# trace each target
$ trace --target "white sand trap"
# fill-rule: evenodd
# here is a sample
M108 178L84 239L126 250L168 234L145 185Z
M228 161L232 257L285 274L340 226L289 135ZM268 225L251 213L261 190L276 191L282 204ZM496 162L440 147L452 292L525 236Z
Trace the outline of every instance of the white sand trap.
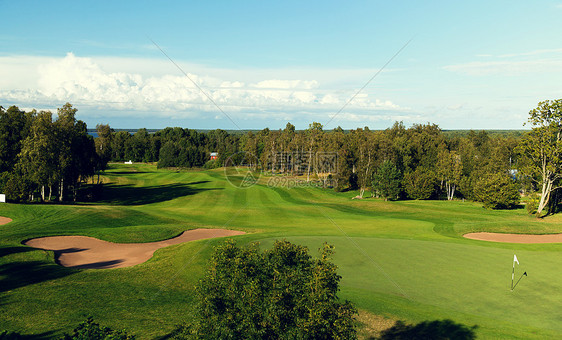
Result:
M528 244L537 243L562 243L562 234L535 235L523 234L511 234L497 233L479 232L477 233L470 233L463 235L466 238L477 240L511 243L524 243Z
M5 217L0 216L0 225L6 224L12 221L12 219Z
M26 241L24 244L36 248L54 251L56 262L61 265L66 267L88 269L100 269L130 267L145 262L151 258L156 250L168 246L196 240L239 235L245 234L244 232L232 230L218 229L197 229L184 232L177 237L163 241L147 243L114 243L101 240L92 237L80 236L61 236L37 238Z

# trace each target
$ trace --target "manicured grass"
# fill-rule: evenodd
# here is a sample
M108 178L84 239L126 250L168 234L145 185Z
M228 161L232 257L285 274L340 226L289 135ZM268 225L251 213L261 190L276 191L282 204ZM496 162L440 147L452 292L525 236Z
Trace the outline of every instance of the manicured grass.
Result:
M124 328L146 339L165 335L178 323L191 319L195 301L193 290L218 239L198 241L161 249L146 263L128 268L104 270L74 270L55 265L52 253L23 246L20 241L39 236L64 235L85 235L116 242L149 242L172 237L187 229L209 227L243 230L250 234L235 237L241 243L259 241L266 248L276 239L283 238L309 247L314 255L324 241L336 245L335 261L342 276L341 297L352 301L363 310L412 322L449 318L469 326L476 325L479 338L562 338L562 319L559 312L562 302L562 273L558 268L562 260L562 244L520 245L462 239L462 234L475 231L544 233L562 232L561 218L556 216L541 220L528 216L524 210L498 211L485 210L477 203L457 201L416 201L386 202L376 199L351 200L355 192L338 193L318 188L270 188L263 176L257 185L243 189L232 186L226 179L222 170L202 171L181 171L159 170L150 165L113 165L103 180L107 183L102 203L78 205L0 205L0 215L12 218L13 222L0 227L0 328L30 334L55 337L77 325L89 313L98 321L113 328ZM522 264L516 268L516 279L526 270L529 276L523 278L514 291L510 291L511 267L514 252Z

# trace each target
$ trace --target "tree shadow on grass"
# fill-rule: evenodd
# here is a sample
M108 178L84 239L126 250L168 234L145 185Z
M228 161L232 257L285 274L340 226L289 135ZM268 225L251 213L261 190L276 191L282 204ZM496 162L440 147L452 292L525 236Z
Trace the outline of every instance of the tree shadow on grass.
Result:
M0 293L34 284L56 279L70 275L76 272L70 269L66 269L53 263L47 263L40 261L26 261L24 262L13 262L0 265Z
M37 334L32 334L28 335L15 332L6 331L4 330L0 330L0 340L42 340L51 339L53 338L56 331L49 331Z
M414 325L408 325L401 321L397 321L394 326L382 332L380 337L377 339L386 340L414 340L431 339L444 340L448 339L463 340L471 340L476 339L476 333L477 325L470 327L460 323L456 323L452 320L446 319L447 320L424 321Z
M81 265L71 266L71 268L80 269L106 269L113 268L123 262L124 262L124 260L118 259L114 260L104 261L90 263Z
M133 175L140 174L153 173L155 172L141 171L136 171L132 170L130 171L109 171L105 173L101 173L104 175Z
M6 256L13 254L25 252L34 251L35 249L28 247L20 246L18 247L0 247L0 258Z
M203 191L214 190L222 190L222 188L194 188L190 184L198 184L202 182L196 182L187 184L172 184L153 186L136 187L131 185L108 184L103 186L101 198L98 202L120 205L141 205L162 202L172 200L176 198L193 195Z

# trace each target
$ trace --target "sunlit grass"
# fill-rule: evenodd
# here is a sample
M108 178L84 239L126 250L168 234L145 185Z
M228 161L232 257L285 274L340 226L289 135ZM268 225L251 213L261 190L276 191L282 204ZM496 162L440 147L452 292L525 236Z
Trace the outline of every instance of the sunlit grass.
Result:
M531 233L562 233L561 217L555 216L540 220L526 214L525 210L493 211L483 209L480 204L467 201L386 201L370 198L354 201L355 192L336 193L331 190L308 187L269 187L267 176L262 176L256 185L241 190L226 179L223 169L204 171L163 170L151 165L134 165L112 165L103 178L106 196L101 203L75 206L51 204L0 205L0 215L15 219L12 223L0 227L0 328L27 334L59 335L74 328L88 313L107 326L127 329L145 339L165 335L177 324L192 318L195 301L193 290L218 239L193 242L160 249L149 262L128 268L105 270L73 270L55 265L52 253L22 246L21 241L33 237L59 235L85 235L115 242L150 242L173 237L185 230L200 227L222 228L242 230L249 234L235 237L241 243L259 241L265 248L281 237L308 246L313 254L324 241L336 245L335 261L342 276L341 297L352 301L365 311L393 319L402 319L412 322L450 318L466 325L478 325L477 334L483 338L556 338L562 336L562 323L558 311L562 303L562 274L557 268L562 261L562 244L516 245L462 239L464 233L476 231ZM514 292L509 291L513 253L517 253L521 263L516 272L529 271Z

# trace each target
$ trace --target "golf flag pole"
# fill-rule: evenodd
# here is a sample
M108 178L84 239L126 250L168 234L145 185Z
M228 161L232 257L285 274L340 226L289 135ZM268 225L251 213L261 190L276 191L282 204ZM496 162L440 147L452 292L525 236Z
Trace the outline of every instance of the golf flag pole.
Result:
M515 263L519 264L519 262L515 254L514 255L513 263L512 274L511 289L513 292L514 285L513 287L514 279L514 273Z
M518 280L513 287L513 289L516 287L522 278L524 276L528 276L526 271L525 271Z

